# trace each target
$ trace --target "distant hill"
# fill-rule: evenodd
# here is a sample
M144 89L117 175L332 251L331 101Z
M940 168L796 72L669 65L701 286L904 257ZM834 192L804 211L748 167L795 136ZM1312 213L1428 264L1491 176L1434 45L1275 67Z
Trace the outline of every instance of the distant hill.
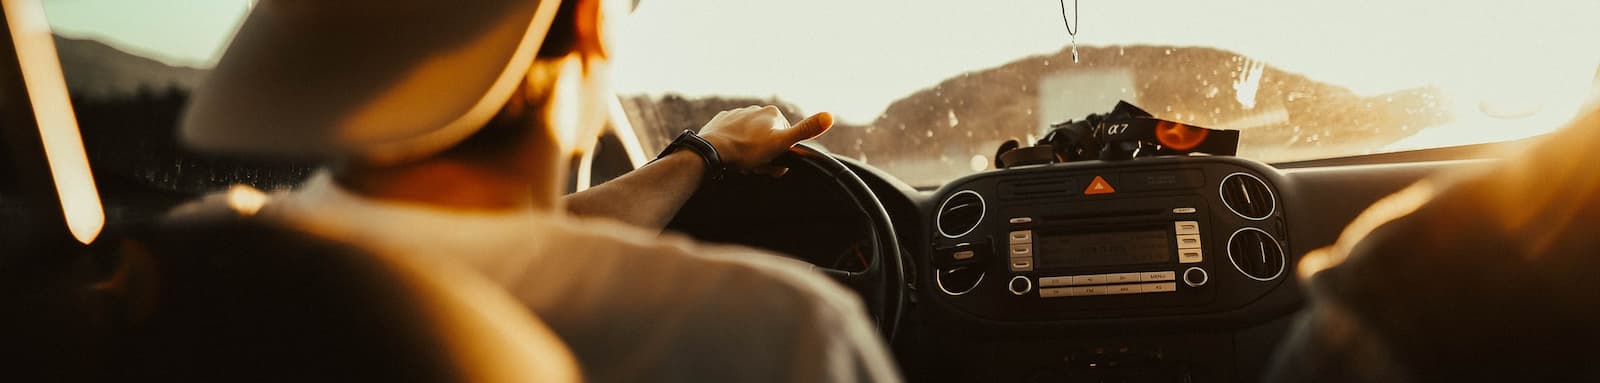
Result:
M121 50L97 41L56 36L55 43L85 146L98 184L111 212L129 217L151 217L189 196L241 183L268 190L280 189L297 184L310 173L310 164L204 155L184 149L176 142L175 129L182 107L187 103L189 91L199 84L209 71L201 69L170 65Z
M163 91L170 86L189 90L199 84L207 72L206 70L180 66L173 66L151 59L129 53L95 40L55 36L55 43L67 83L74 96L101 97L134 95L143 87L153 91Z
M1053 102L1068 103L1075 99L1096 99L1103 104L1092 111L1108 111L1117 99L1125 99L1163 118L1215 128L1242 129L1241 156L1273 160L1369 152L1428 127L1448 121L1437 89L1421 88L1370 97L1359 97L1348 90L1265 65L1257 67L1260 74L1248 106L1241 102L1234 85L1251 65L1248 57L1220 49L1155 46L1127 46L1123 47L1079 47L1081 62L1073 63L1069 51L1024 58L998 67L965 73L894 101L876 121L853 132L837 130L821 140L840 154L867 157L875 165L910 178L923 174L935 182L948 177L949 169L964 175L973 155L992 156L997 144L1008 138L1025 138L1042 132L1047 123L1081 118L1083 113L1046 118L1037 115L1053 108L1053 103L1041 103L1041 93L1056 95ZM1104 81L1110 73L1127 77L1122 87L1106 86L1120 81ZM1071 84L1101 85L1082 89L1069 88ZM1084 81L1071 81L1071 75L1082 73ZM899 163L906 158L921 163Z

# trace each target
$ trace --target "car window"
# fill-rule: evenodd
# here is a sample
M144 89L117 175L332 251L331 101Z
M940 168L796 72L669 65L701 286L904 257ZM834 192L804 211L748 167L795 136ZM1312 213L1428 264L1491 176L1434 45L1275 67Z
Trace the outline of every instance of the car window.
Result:
M1600 3L1589 1L1496 2L1407 0L1378 2L1270 1L1101 1L1077 3L1076 60L1064 20L1073 20L1075 1L807 1L750 0L733 3L703 0L642 3L628 24L617 80L642 136L662 137L705 121L714 105L777 103L792 115L828 111L839 117L840 125L815 143L885 170L915 186L931 186L990 167L998 144L1013 137L1030 143L1055 123L1108 111L1119 100L1126 100L1162 118L1243 132L1238 155L1271 163L1510 140L1550 132L1596 102L1600 62Z
M914 186L930 186L991 167L994 150L1006 139L1035 140L1055 123L1109 110L1119 99L1129 101L1165 119L1243 132L1238 155L1271 163L1517 139L1552 131L1595 103L1600 58L1600 2L1579 0L1524 3L1402 0L1373 3L1302 1L1038 1L978 2L962 0L876 1L641 1L619 32L614 75L624 109L645 151L659 151L677 131L697 128L720 110L758 104L777 104L793 121L822 110L836 114L838 126L812 143L886 171ZM46 0L45 4L95 167L167 191L190 193L242 182L270 189L292 186L309 172L304 164L240 161L185 152L171 141L172 124L190 89L205 77L252 1ZM1077 20L1077 38L1068 35L1066 23Z

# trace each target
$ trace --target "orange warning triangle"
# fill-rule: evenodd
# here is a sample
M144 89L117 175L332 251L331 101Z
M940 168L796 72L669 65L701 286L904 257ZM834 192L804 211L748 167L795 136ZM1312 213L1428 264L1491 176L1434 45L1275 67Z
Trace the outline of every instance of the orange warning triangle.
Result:
M1085 190L1084 195L1110 194L1115 192L1115 190L1105 179L1100 176L1096 176Z

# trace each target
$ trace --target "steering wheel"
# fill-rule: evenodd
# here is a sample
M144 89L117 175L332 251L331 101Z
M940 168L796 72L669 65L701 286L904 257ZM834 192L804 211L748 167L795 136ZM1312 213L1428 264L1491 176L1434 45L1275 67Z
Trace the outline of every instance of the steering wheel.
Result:
M798 144L774 160L773 165L785 167L790 171L785 177L810 182L825 180L823 185L804 185L805 190L831 190L844 197L837 200L848 200L851 208L860 212L866 219L867 234L861 254L865 259L865 267L857 271L843 270L817 265L815 261L811 261L815 270L834 279L857 293L868 311L876 321L879 330L886 340L893 340L907 294L900 246L889 216L879 200L863 180L841 162L830 155L804 144ZM697 203L692 202L679 212L680 217L716 213L695 207ZM715 194L732 190L734 182L703 188L698 194ZM703 237L691 227L678 229L697 237ZM810 173L802 177L794 177L802 173Z

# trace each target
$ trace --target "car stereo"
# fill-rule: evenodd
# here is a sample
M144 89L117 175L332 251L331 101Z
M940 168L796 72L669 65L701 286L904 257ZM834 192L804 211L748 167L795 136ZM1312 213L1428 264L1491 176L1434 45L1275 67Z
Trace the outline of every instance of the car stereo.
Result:
M1286 264L1283 213L1276 205L1275 187L1249 162L1227 157L1147 158L1130 163L1096 162L1057 164L984 173L953 182L936 194L938 203L932 206L927 278L940 303L989 320L1051 320L1213 312L1250 302L1280 282Z
M1177 294L1181 284L1186 289L1203 287L1210 279L1205 264L1200 207L1196 204L1171 204L1173 198L1160 199L1120 201L1119 206L1133 208L1085 214L1086 207L1065 204L1046 209L1035 209L1030 216L1008 217L1003 237L1006 250L1007 270L1012 272L1006 287L1011 294L1048 299L1137 294ZM1180 304L1189 299L1151 301L1151 304Z
M1181 288L1187 290L1204 286L1209 280L1205 259L1203 232L1204 208L1197 196L1120 200L1114 205L1098 204L1093 201L1036 205L1023 214L1008 217L1003 233L993 233L995 238L1004 238L1006 269L1010 274L1006 286L1010 294L1045 299L1060 299L1139 294L1173 295L1167 299L1134 298L1146 306L1182 304L1205 297L1195 294L1178 294Z

